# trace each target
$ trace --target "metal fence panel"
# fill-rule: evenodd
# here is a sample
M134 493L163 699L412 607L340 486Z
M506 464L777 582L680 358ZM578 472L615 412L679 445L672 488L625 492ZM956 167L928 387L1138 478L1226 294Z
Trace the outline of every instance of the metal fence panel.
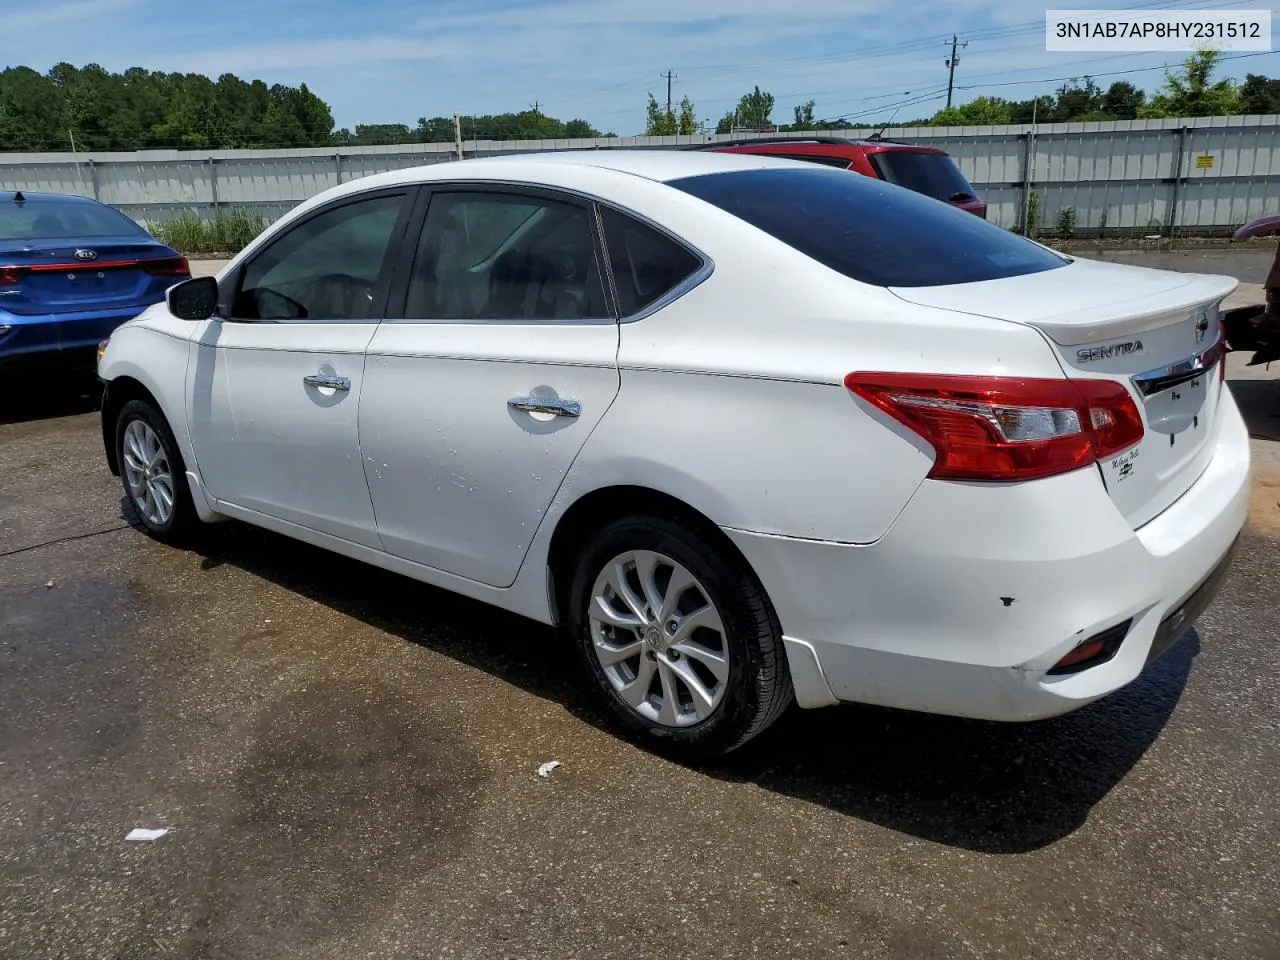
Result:
M1068 207L1080 232L1167 233L1173 228L1198 233L1225 233L1250 218L1280 212L1280 116L1144 120L984 127L895 128L879 131L885 139L936 146L949 152L989 205L989 219L1007 228L1019 227L1028 198L1023 186L1029 175L1042 229L1052 230ZM0 188L95 196L142 220L163 220L190 213L205 217L236 209L270 220L326 188L376 173L451 160L457 156L457 144L413 144L351 148L70 154L0 154ZM596 148L663 149L729 138L703 136L507 142L463 140L465 156L511 155L532 151ZM855 129L825 134L865 139L877 130Z

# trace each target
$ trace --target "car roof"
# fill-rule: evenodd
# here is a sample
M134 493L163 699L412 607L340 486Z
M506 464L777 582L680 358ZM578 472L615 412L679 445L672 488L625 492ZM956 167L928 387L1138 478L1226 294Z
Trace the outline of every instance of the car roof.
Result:
M922 144L883 140L848 140L837 138L762 138L749 140L714 143L701 146L697 149L732 151L740 154L801 149L807 154L844 157L856 154L895 152L905 152L923 154L947 155L942 149Z
M43 192L3 190L0 194L0 204L13 203L17 194L21 193L25 201L56 202L63 202L72 204L99 205L98 201L89 198L75 195Z
M790 168L794 162L771 157L662 149L605 149L536 152L463 160L404 169L375 176L381 185L443 179L470 179L491 180L509 176L517 180L528 179L531 164L540 170L556 169L561 172L584 168L600 169L659 182L715 173L782 167Z

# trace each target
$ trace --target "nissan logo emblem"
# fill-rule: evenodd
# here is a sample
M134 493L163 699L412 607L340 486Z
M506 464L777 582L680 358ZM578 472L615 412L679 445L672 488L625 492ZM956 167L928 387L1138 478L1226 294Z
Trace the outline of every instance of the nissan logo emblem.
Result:
M82 249L75 250L73 255L75 259L86 262L96 260L98 256L97 252L91 249Z

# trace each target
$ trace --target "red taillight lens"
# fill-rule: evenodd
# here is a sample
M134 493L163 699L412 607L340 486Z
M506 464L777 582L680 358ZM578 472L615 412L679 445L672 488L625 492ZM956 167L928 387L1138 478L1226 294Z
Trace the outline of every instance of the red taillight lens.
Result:
M20 283L24 277L28 272L27 268L14 266L0 266L0 287L9 286L14 286Z
M1061 380L912 374L850 373L845 379L845 387L924 438L938 454L929 476L942 479L1013 481L1045 477L1080 468L1132 446L1143 438L1142 418L1129 391L1119 382L1100 380Z
M190 276L189 260L185 257L167 258L140 262L147 273L154 276Z

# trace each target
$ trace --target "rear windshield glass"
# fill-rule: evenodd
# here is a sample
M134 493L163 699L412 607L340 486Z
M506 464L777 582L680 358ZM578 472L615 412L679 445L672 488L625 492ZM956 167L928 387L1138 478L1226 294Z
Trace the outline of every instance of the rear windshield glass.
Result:
M0 240L73 240L104 237L137 236L145 233L133 220L109 207L88 203L29 198L21 205L9 201L0 206Z
M836 271L861 282L884 287L909 287L961 284L1035 273L1066 265L1067 259L967 212L883 181L816 167L725 172L673 180L668 184L725 210Z
M950 156L939 154L930 154L899 151L891 151L871 155L869 159L877 173L884 179L890 182L943 201L962 201L976 199L973 189Z

